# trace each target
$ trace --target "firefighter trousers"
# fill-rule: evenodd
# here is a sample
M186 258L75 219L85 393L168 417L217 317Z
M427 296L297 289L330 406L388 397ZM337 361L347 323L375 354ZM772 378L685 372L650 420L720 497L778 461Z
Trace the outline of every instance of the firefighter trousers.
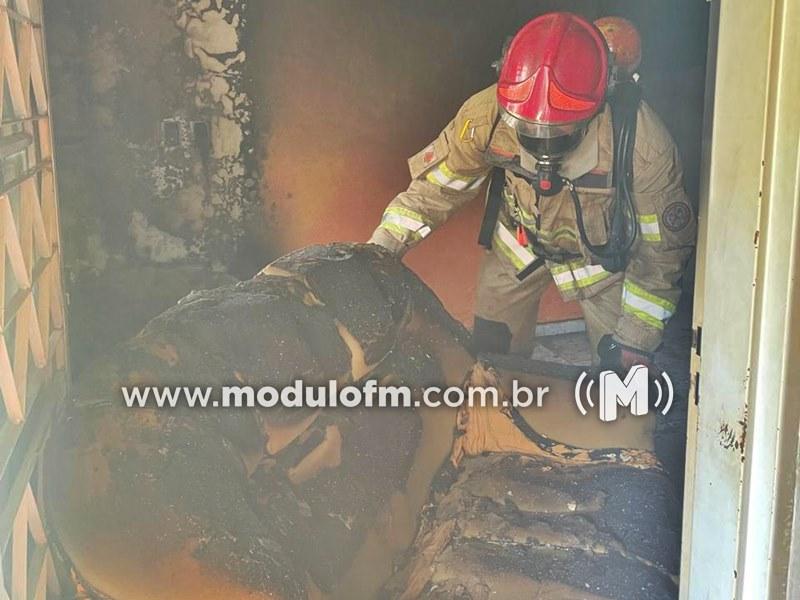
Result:
M529 356L532 352L540 300L545 290L552 280L549 270L543 266L522 281L517 280L515 267L504 257L495 251L486 250L479 270L473 338L475 349L479 351L522 354ZM597 363L597 345L603 335L614 332L622 310L622 282L620 281L590 298L579 301L584 317L593 357L593 363Z

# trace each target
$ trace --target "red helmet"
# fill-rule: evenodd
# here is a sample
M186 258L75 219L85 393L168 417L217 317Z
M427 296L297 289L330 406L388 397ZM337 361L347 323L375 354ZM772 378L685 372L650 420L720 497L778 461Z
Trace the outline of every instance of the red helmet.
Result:
M544 14L527 23L512 39L504 58L499 77L497 95L503 119L521 134L533 138L550 138L573 134L598 113L604 103L608 82L608 48L600 32L593 24L574 14L563 12Z

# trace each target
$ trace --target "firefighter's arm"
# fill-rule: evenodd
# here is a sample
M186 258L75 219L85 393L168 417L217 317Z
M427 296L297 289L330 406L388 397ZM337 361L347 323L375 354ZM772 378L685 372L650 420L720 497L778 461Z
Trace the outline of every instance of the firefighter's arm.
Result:
M412 180L408 188L393 199L384 212L381 222L368 242L381 245L398 254L403 253L426 237L459 209L475 197L489 170L477 140L473 116L481 107L470 106L474 99L466 103L456 117L431 144L408 160Z
M634 180L634 202L638 213L639 237L635 245L625 275L622 300L622 311L614 336L621 344L650 353L657 349L661 342L665 325L675 312L680 295L680 279L696 239L696 217L682 185L682 168L676 148L672 145L642 168Z

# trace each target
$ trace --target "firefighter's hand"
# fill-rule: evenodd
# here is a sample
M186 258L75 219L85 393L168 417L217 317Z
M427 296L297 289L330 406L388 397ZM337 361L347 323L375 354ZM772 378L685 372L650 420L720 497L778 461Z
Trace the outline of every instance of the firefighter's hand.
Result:
M401 241L396 238L383 228L377 228L367 243L379 245L387 250L394 255L399 258L403 256L407 249L406 245Z
M625 374L634 366L639 365L643 365L649 369L654 369L654 358L652 353L648 352L625 345L615 340L612 334L607 334L600 339L597 350L600 361L600 368L603 370L611 370L620 373Z

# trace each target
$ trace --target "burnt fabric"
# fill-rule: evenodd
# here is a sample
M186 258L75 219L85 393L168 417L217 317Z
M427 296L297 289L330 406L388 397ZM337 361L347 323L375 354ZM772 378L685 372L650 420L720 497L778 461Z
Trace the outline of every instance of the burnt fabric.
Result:
M551 517L491 508L481 514L513 529L514 541L493 555L497 533L478 527L479 504L464 505L476 529L468 535L448 525L453 519L432 513L417 538L405 570L383 591L391 597L411 597L406 589L438 598L485 598L484 588L504 592L491 598L531 597L518 590L572 590L587 582L597 598L661 598L674 588L671 537L675 531L667 499L642 503L642 489L661 494L659 470L648 453L625 448L599 452L562 444L520 429L504 413L393 409L126 408L120 386L286 385L299 378L308 383L361 383L366 379L419 389L429 385L454 385L489 374L474 362L468 332L451 318L428 288L384 249L371 245L335 244L302 249L272 263L253 279L235 285L190 294L93 367L76 387L75 398L58 416L44 452L44 512L54 549L88 597L117 600L230 600L373 599L392 574L392 564L414 539L418 517L434 479L442 502L459 473L449 462L455 429L460 429L453 455L466 478L477 469L488 482L495 475L483 466L504 459L494 485L510 490L506 481L519 480L513 499L521 509L538 498L537 485L547 483ZM482 583L464 589L448 584L432 596L433 585L451 569L450 582L467 569ZM617 527L618 513L599 510L612 502L636 521L630 529ZM653 595L630 595L629 581L644 577ZM543 548L538 532L547 527L562 549ZM437 569L429 574L417 567L427 556ZM454 564L441 553L463 553ZM648 545L667 539L664 549Z
M462 470L450 474L455 480L435 495L423 516L421 528L407 560L383 590L383 598L439 600L517 600L521 598L539 598L553 600L668 600L678 598L677 582L679 543L677 504L671 484L660 469L635 470L621 464L590 464L581 466L517 454L489 454L466 461Z

